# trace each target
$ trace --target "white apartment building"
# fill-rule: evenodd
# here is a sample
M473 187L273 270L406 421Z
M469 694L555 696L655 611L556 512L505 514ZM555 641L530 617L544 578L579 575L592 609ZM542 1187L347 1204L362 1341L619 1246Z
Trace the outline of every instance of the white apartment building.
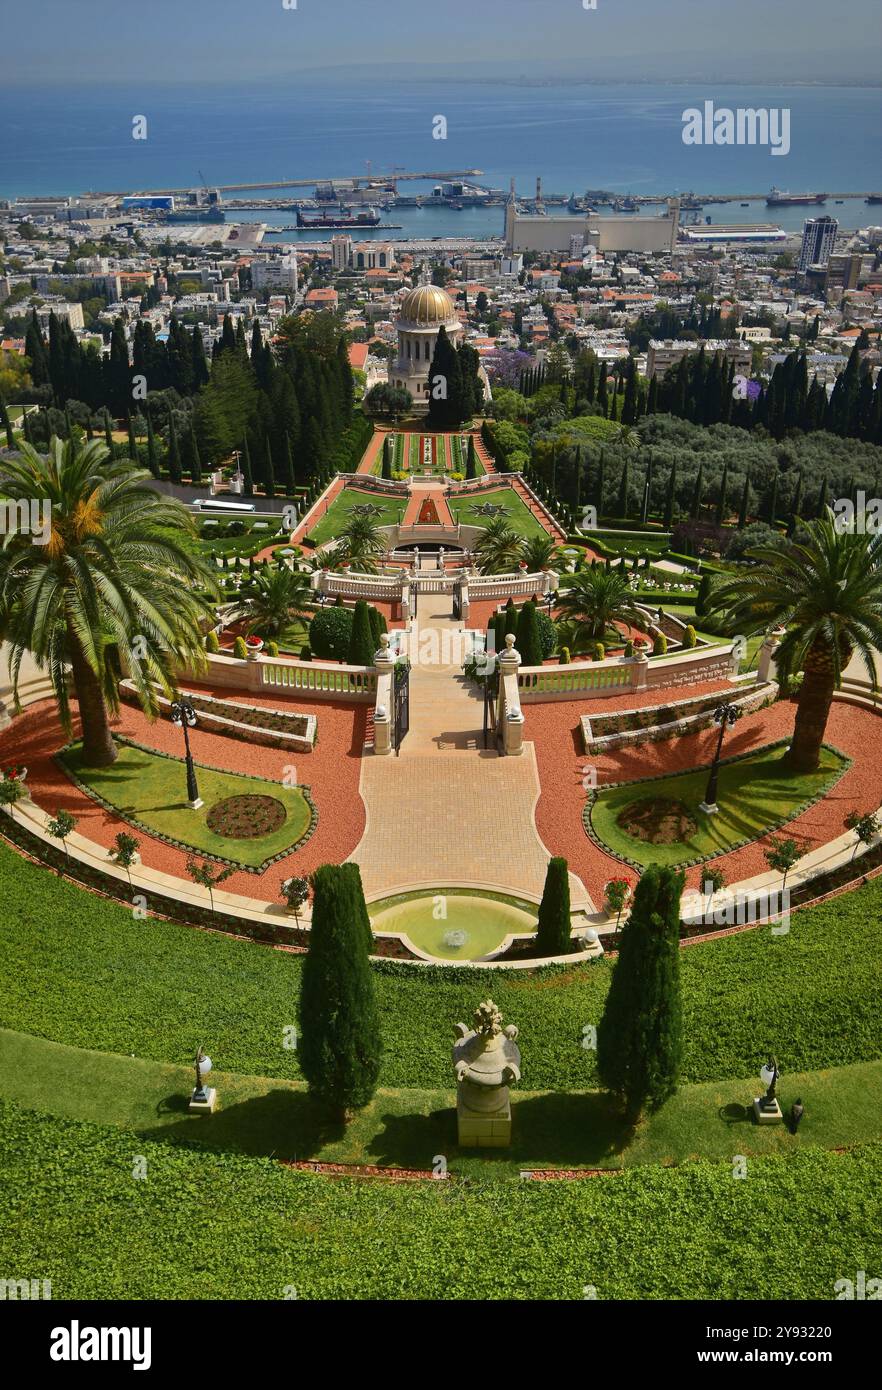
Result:
M251 268L252 288L256 291L275 290L296 294L298 289L297 255L292 251L279 256L252 259Z
M81 303L73 303L66 301L55 301L37 306L36 312L38 320L42 326L48 325L52 313L58 320L66 319L72 329L82 329L84 325L83 309Z

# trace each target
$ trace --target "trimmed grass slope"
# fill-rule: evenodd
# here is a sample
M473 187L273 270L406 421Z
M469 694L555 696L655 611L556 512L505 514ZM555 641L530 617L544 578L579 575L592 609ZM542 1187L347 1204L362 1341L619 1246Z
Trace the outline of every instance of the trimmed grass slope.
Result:
M0 1257L4 1268L51 1280L53 1299L477 1299L581 1300L588 1284L600 1299L832 1299L836 1279L879 1268L882 1251L882 1197L877 1180L882 1144L870 1144L840 1156L819 1150L751 1161L748 1181L733 1181L731 1163L634 1168L619 1176L571 1183L440 1183L397 1184L336 1181L286 1169L267 1159L192 1150L138 1139L138 1151L146 1160L146 1178L134 1179L132 1135L94 1125L41 1116L2 1103L0 1110Z
M296 1053L282 1047L285 1026L296 1024L300 957L155 919L137 922L128 910L71 885L0 844L0 1026L81 1047L178 1063L187 1062L201 1041L222 1071L297 1078ZM685 949L681 956L685 1036L684 1083L753 1075L771 1048L789 1074L882 1057L882 932L882 878L865 887L821 906L794 913L790 934L774 937L764 927ZM525 974L468 969L468 973L387 963L375 965L385 1041L382 1085L389 1087L449 1088L452 1024L469 1019L477 1002L490 992L508 1021L519 1025L525 1086L532 1090L583 1090L595 1085L594 1054L582 1049L582 1029L600 1019L612 965L606 961Z

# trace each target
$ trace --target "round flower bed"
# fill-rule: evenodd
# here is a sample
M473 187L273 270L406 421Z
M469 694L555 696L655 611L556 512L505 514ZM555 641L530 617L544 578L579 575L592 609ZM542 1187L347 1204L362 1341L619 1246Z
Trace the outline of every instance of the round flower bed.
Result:
M696 821L683 803L672 798L643 798L625 807L617 818L617 824L630 835L645 842L653 844L669 844L688 840L697 830Z
M246 839L259 838L275 831L284 824L287 814L284 804L276 798L267 795L247 794L226 798L216 803L208 812L206 820L209 829L222 836L233 839Z

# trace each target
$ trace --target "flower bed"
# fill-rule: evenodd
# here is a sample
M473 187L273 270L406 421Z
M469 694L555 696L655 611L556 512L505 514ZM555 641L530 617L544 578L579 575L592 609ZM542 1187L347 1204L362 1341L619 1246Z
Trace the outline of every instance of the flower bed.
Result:
M713 722L713 712L724 698L724 691L660 705L579 717L585 753L600 754L643 742L654 742L709 727ZM733 698L725 694L725 699L745 713L753 713L773 703L778 696L778 685L773 682L752 685Z
M200 716L200 724L205 730L261 745L306 752L313 748L317 735L317 716L254 706L183 691ZM120 684L120 696L129 704L140 705L134 683L124 679ZM171 702L163 696L158 696L158 703L162 713L169 713Z

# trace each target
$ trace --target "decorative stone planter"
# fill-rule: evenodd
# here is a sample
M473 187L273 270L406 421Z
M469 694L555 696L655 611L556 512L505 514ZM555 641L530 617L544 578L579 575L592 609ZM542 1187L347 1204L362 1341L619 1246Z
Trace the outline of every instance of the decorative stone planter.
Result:
M245 639L246 651L248 660L257 660L263 650L264 646L263 639L251 637Z

